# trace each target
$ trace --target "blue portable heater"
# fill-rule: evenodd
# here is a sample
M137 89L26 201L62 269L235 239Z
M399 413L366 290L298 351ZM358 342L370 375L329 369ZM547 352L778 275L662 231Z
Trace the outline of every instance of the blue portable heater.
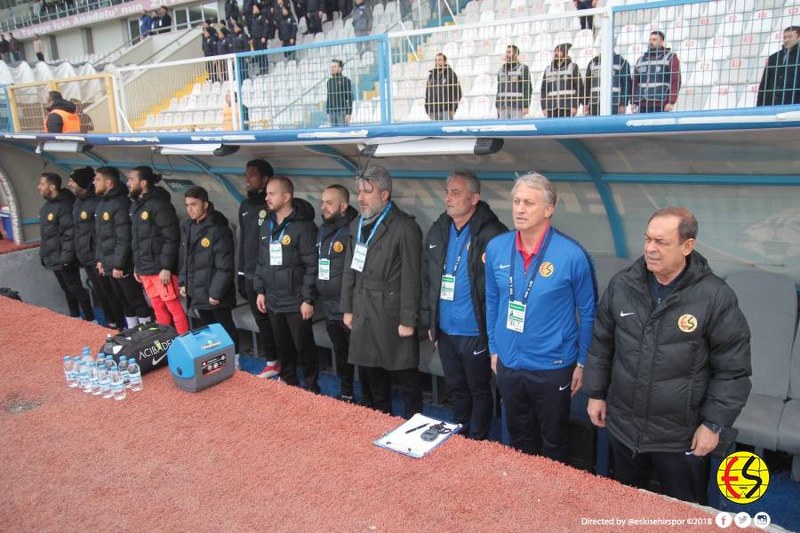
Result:
M214 323L199 329L188 332L175 338L168 351L168 363L174 382L179 388L191 392L197 392L227 379L233 375L235 368L235 350L233 341L220 324Z

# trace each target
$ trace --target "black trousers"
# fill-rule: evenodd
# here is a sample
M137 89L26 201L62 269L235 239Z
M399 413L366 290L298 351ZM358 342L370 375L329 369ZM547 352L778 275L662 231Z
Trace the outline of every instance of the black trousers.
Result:
M59 270L53 271L60 286L65 295L71 317L80 317L82 310L84 320L91 321L95 319L88 291L83 287L81 278L79 265L75 262L64 266Z
M106 297L111 313L109 316L109 320L116 323L117 327L120 329L126 329L125 313L124 312L122 303L117 297L112 287L111 276L97 274L97 279L100 290ZM86 267L92 269L97 272L95 267Z
M152 312L146 301L142 285L138 283L132 274L128 274L121 278L115 278L108 273L111 282L111 286L113 293L117 299L122 305L125 317L132 317L147 318L152 317Z
M252 314L259 330L259 354L268 361L272 361L276 360L277 354L273 330L267 313L262 313L259 311L256 303L258 295L254 289L253 284L253 280L250 276L245 279L245 290L248 303Z
M392 414L392 378L396 378L404 403L404 417L408 419L417 413L421 413L423 405L422 392L419 373L416 368L390 371L380 367L366 367L364 368L372 395L374 408L388 414Z
M570 410L571 381L574 367L570 366L562 369L542 371L516 370L508 368L498 361L497 368L498 382L505 407L507 426L512 447L524 453L542 455L566 464L569 456L567 436L567 428Z
M348 362L348 358L350 335L350 331L344 324L342 320L328 320L326 323L326 329L332 344L337 367L337 372L340 378L342 396L353 396L353 390L355 366ZM369 406L373 406L373 401L369 385L369 378L364 368L359 366L359 378L362 394L362 404Z
M109 291L111 286L105 287L104 286L94 264L89 266L83 266L83 269L86 274L88 280L95 300L103 311L107 322L119 326L117 323L117 312L121 315L122 311L121 306L117 305L117 310L112 307L110 299L114 301L113 294L106 294L106 287Z
M234 342L235 352L239 354L239 334L232 317L232 309L229 307L217 307L212 309L197 309L197 314L200 320L195 320L194 327L200 327L209 325L215 323L219 323Z
M645 489L653 473L660 482L662 491L666 495L685 501L699 503L705 490L706 458L683 452L651 452L635 454L611 435L610 440L613 458L613 475L615 479L624 484Z
M281 366L280 379L290 385L299 386L297 373L298 363L303 373L304 379L303 388L316 393L320 392L318 381L319 366L316 351L311 320L303 320L300 312L284 313L278 313L268 309L269 318L272 326L277 350L277 356Z
M638 113L651 113L664 112L664 108L665 102L641 101L640 100L638 109Z
M559 118L570 117L572 116L571 109L561 108L546 110L546 116L549 118Z
M452 336L440 331L438 338L438 347L454 416L463 427L461 434L479 440L487 439L490 427L493 405L493 398L491 388L491 363L487 346L479 337L465 336Z
M580 25L582 30L589 29L593 29L593 16L583 16L579 17L580 21Z

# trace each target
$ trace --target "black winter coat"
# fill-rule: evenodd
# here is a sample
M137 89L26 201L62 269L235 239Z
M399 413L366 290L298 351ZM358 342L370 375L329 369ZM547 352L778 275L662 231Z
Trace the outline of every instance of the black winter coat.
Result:
M684 452L690 449L693 435L701 422L706 421L729 427L733 424L745 403L751 387L750 332L733 291L719 278L713 274L704 257L694 251L689 257L689 264L673 293L657 307L653 308L648 282L648 271L643 257L613 277L597 309L592 342L588 352L582 387L589 398L607 400L607 429L616 439L635 452Z
M205 57L209 57L213 56L217 54L217 44L218 40L216 34L212 33L207 37L203 37L202 41L202 45L203 53Z
M259 255L259 249L261 226L268 222L268 211L265 199L265 189L261 189L248 194L247 198L240 204L238 213L239 229L238 271L252 279L255 273Z
M290 15L285 17L281 14L278 14L275 20L275 24L277 28L278 38L285 44L296 39L297 31L298 30L296 20ZM292 43L293 46L296 43Z
M234 20L238 22L240 14L239 9L238 0L226 0L225 5L225 17L226 21Z
M299 312L303 301L313 301L317 298L316 281L318 271L316 242L317 230L314 208L305 200L293 198L294 211L279 225L273 223L272 232L269 220L264 223L261 228L258 263L254 280L254 288L257 293L266 295L266 305L269 310L280 313L292 313ZM282 257L282 265L271 266L269 246L272 240L281 241Z
M320 258L326 258L330 260L329 280L323 280L317 279L316 283L317 289L324 313L328 320L342 320L342 314L340 301L343 275L345 267L345 259L350 239L350 225L359 213L350 205L343 216L339 216L331 223L324 223L320 226L318 234L318 252Z
M72 212L75 197L69 190L61 188L55 198L48 199L40 209L40 233L41 241L39 251L41 263L47 270L61 270L64 266L74 263L76 259L74 249L74 224Z
M185 286L191 309L233 308L237 304L234 285L234 245L233 234L224 215L213 208L210 203L208 215L198 223L188 218L181 221L181 245L183 253L183 262L181 266L179 278L181 286ZM210 297L220 301L219 305L212 306L209 302Z
M759 86L757 101L757 106L781 105L800 104L800 45L796 45L787 51L783 49L769 56L768 61L763 73Z
M457 111L462 92L458 77L451 67L447 66L442 68L434 68L430 70L426 88L425 109L426 113L430 114L436 111L448 111L454 113Z
M141 275L156 275L162 270L168 270L172 273L177 273L178 267L178 256L180 241L179 221L169 193L161 187L156 186L146 195L132 201L130 210L133 260L135 271Z
M131 236L131 227L129 214L131 201L128 196L128 189L119 183L112 189L105 193L98 204L95 216L97 245L96 250L97 260L102 263L104 269L109 276L112 269L123 270L124 274L129 274L133 271Z
M331 77L327 80L327 90L326 113L337 112L343 112L347 114L352 114L353 104L353 93L351 80L343 75L339 74Z
M267 42L261 42L261 38L268 39L274 35L274 29L271 22L264 11L257 17L252 18L250 29L250 35L256 49L263 49L267 48Z
M420 321L423 328L431 329L436 340L438 332L439 306L443 267L447 254L452 219L446 212L441 214L429 231L423 247L422 266L422 291ZM487 342L485 310L485 249L490 240L508 230L486 203L481 200L476 207L476 211L468 223L471 236L469 243L469 249L465 264L469 269L469 277L472 290L472 301L476 319L483 342Z
M415 219L394 205L377 229L370 243L363 272L358 272L351 268L354 246L357 236L359 217L351 223L342 286L341 305L342 313L353 313L353 323L349 355L349 363L370 367L381 367L388 370L400 370L417 368L419 361L419 343L416 335L401 338L397 332L400 324L414 328L418 328L421 284L420 275L421 231ZM361 238L366 241L366 234Z
M98 205L101 199L94 192L94 188L89 188L83 197L76 198L73 208L73 220L75 225L74 240L74 247L76 258L82 266L88 266L95 267L97 262L96 247L96 228L95 213Z

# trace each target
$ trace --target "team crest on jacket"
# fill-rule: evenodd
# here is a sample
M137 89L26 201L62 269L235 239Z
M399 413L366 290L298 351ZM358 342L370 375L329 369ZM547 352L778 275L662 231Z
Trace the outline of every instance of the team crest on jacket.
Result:
M333 246L333 248L334 252L339 253L341 253L344 249L342 242L338 241L336 241Z
M287 246L291 244L291 237L288 235L284 235L281 240L281 243L285 246Z
M145 221L148 220L149 216L149 214L147 211L143 211L140 216L141 220Z
M203 248L208 248L211 244L211 240L207 237L203 237L205 238L201 239L200 243Z
M554 265L550 262L545 262L540 265L539 272L542 276L546 278L551 276L554 272Z
M267 211L263 209L259 211L258 216L259 219L263 219L266 218L267 214Z
M689 333L693 332L697 328L698 322L695 316L688 314L683 314L678 320L678 327L682 332Z
M54 213L49 213L47 217L48 222L49 221L53 221L55 217L54 218Z
M109 221L111 217L110 213L108 212L104 212L102 216L103 220L105 221Z
M82 220L87 220L88 218L88 214L86 211L82 211L80 214L81 221Z

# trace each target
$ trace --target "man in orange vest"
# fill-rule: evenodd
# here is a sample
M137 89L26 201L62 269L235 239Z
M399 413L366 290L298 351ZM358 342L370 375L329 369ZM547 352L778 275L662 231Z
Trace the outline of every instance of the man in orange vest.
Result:
M75 105L70 102L65 100L60 92L56 91L49 91L45 99L45 105L48 112L45 120L44 127L46 133L81 133L80 118L76 111Z

